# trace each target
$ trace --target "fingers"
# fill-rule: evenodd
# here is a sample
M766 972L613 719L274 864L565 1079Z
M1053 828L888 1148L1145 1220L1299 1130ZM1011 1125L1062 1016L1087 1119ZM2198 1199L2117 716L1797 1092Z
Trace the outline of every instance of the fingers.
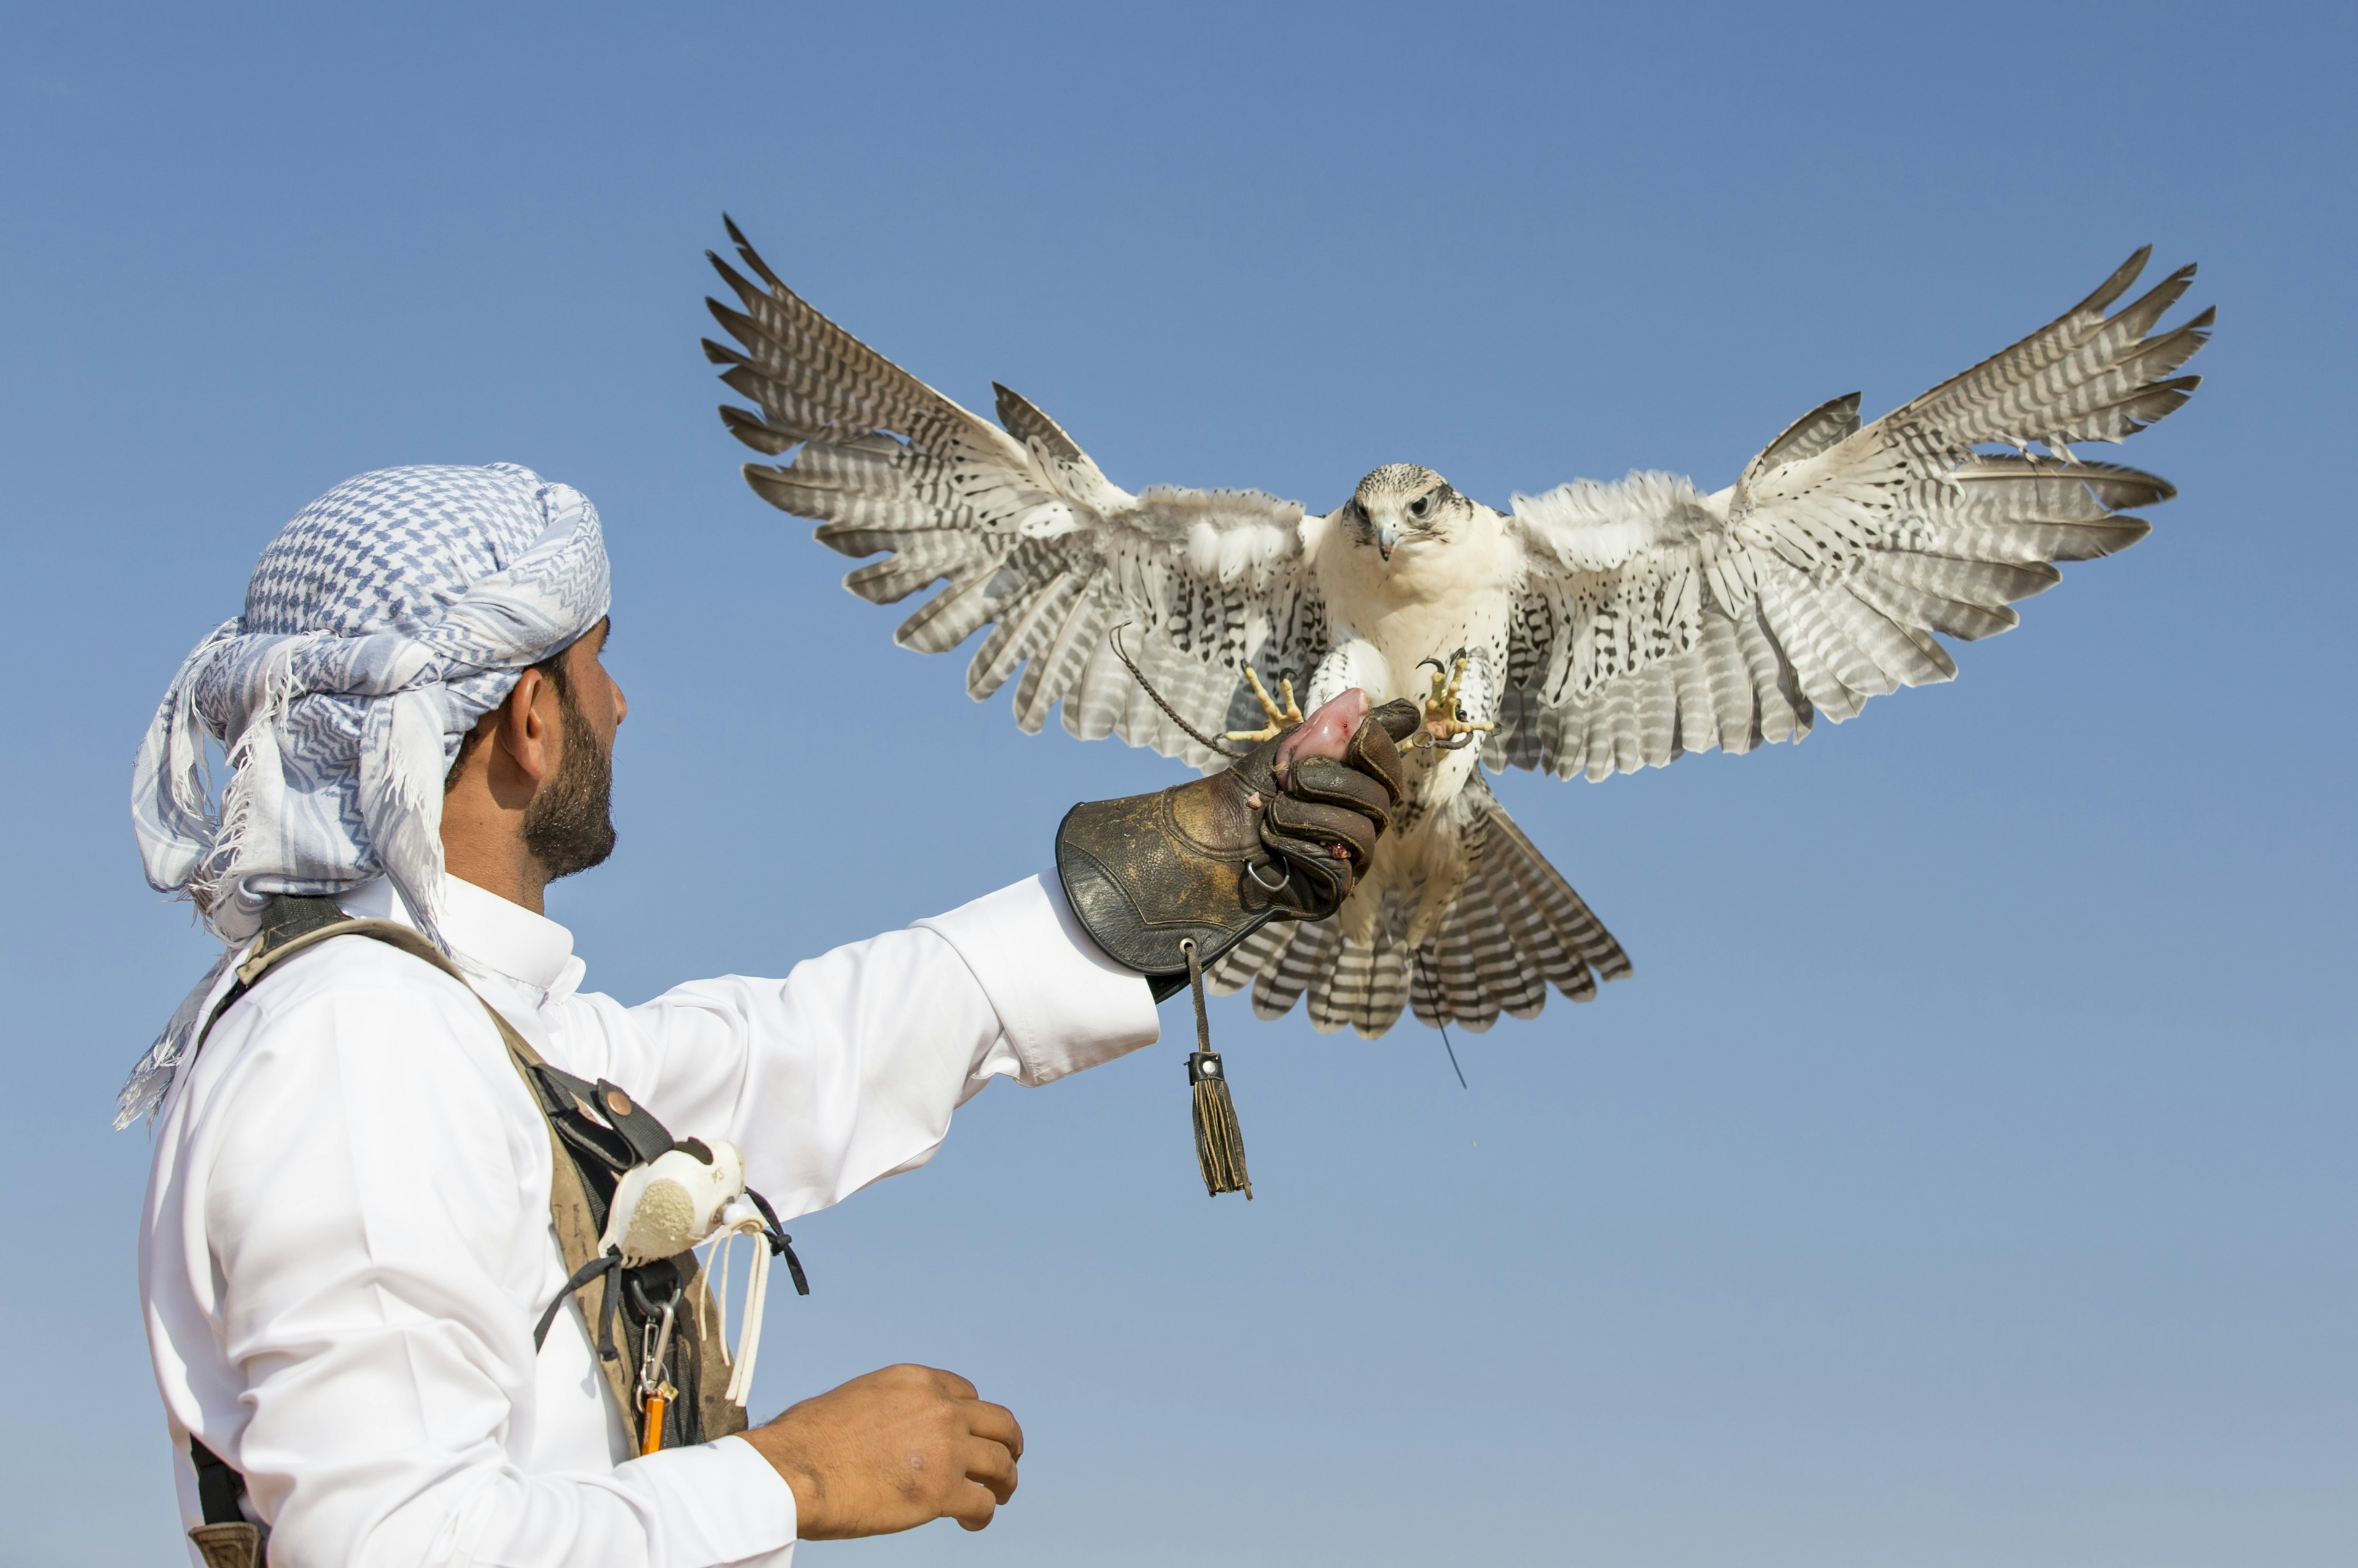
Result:
M1286 793L1298 799L1340 806L1371 818L1379 830L1390 825L1390 809L1398 795L1387 781L1344 763L1321 758L1309 758L1300 763Z
M965 1473L967 1479L987 1487L997 1503L1007 1502L1016 1490L1018 1483L1018 1464L1015 1456L1005 1445L997 1442L976 1438L968 1442Z
M1016 1456L1002 1444L977 1438L968 1444L965 1479L944 1502L942 1516L954 1519L968 1531L979 1530L990 1525L998 1507L1011 1499L1019 1484Z
M1422 715L1414 704L1404 700L1390 703L1370 714L1354 733L1345 759L1352 767L1382 782L1396 801L1405 790L1405 767L1398 744L1422 728ZM1402 718L1408 720L1406 729L1396 734Z
M976 1385L961 1375L941 1368L921 1368L940 1392L968 1407L963 1412L968 1428L977 1438L1002 1444L1017 1459L1024 1450L1021 1426L1011 1411L1002 1405L980 1400Z
M968 1532L982 1530L992 1521L999 1501L988 1488L977 1483L968 1482L961 1486L958 1497L938 1516L953 1519Z
M1390 731L1405 715L1406 732L1414 733L1422 719L1414 704L1401 701L1367 714L1361 709L1341 761L1306 747L1294 754L1280 792L1264 801L1260 827L1264 845L1287 861L1299 888L1275 896L1303 917L1319 917L1332 912L1349 892L1357 873L1370 863L1378 839L1390 827L1392 807L1405 794L1405 768ZM1332 703L1320 715L1345 710Z
M970 1435L954 1444L954 1452L963 1457L963 1476L989 1491L992 1506L1007 1501L1016 1488L1017 1463L1023 1450L1023 1432L1012 1412L1004 1406L979 1399L975 1384L962 1376L942 1368L921 1368L936 1390L957 1407L949 1416ZM946 1502L945 1512L964 1520L960 1509L971 1504L961 1487ZM980 1521L968 1524L968 1529L979 1529L989 1520L990 1509L985 1508Z
M1355 862L1347 854L1336 856L1326 842L1264 834L1264 846L1280 858L1278 886L1269 887L1269 878L1251 872L1252 879L1266 896L1263 901L1293 912L1297 917L1322 918L1332 912L1351 891Z
M979 1439L993 1442L1006 1448L1013 1458L1020 1459L1023 1451L1023 1435L1016 1418L1003 1406L977 1400L969 1414L968 1429Z
M1406 741L1414 735L1423 722L1422 711L1416 703L1404 697L1388 703L1373 710L1368 717L1396 744Z
M1353 862L1347 858L1336 858L1325 844L1264 834L1264 845L1281 858L1281 877L1274 888L1258 871L1249 873L1248 901L1259 893L1260 903L1270 903L1290 912L1293 917L1317 919L1332 914L1350 891L1353 881Z
M1276 848L1284 839L1320 855L1327 853L1327 845L1341 843L1361 865L1371 858L1383 818L1372 819L1361 810L1283 795L1270 799L1264 809L1264 841Z

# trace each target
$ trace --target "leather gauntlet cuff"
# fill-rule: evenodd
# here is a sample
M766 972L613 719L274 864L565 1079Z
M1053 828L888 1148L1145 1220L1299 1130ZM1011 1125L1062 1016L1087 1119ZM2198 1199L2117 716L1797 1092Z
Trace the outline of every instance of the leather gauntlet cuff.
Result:
M1249 791L1224 789L1190 800L1180 796L1201 786L1193 784L1153 794L1077 805L1066 815L1056 834L1056 867L1069 903L1082 925L1109 958L1147 977L1159 1001L1186 984L1185 942L1192 940L1205 968L1280 913L1267 882L1289 885L1249 827L1245 846L1206 841L1192 829L1207 812L1234 819L1256 816L1243 803Z
M1278 741L1262 742L1228 771L1156 793L1074 806L1055 836L1057 868L1069 904L1085 929L1110 958L1148 977L1158 1000L1186 984L1188 941L1206 969L1270 920L1325 918L1338 910L1401 795L1401 769L1391 730L1414 726L1414 707L1402 703L1380 709L1363 722L1342 762L1318 756L1301 759L1282 786L1273 769Z

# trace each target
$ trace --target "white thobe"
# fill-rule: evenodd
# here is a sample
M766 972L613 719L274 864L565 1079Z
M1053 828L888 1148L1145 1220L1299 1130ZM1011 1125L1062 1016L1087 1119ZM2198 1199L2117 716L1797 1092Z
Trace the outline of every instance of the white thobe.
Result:
M450 977L379 941L348 936L288 960L223 1014L161 1108L144 1214L141 1281L148 1338L171 1428L184 1520L201 1521L187 1446L191 1433L246 1477L250 1508L270 1523L273 1568L424 1564L651 1568L788 1560L797 1530L792 1491L750 1445L734 1438L637 1459L575 1303L535 1354L532 1326L567 1277L550 1223L551 1147L546 1125L476 998ZM1022 882L948 914L798 965L784 981L728 977L687 984L635 1008L579 989L584 971L566 928L464 882L446 881L444 935L478 990L554 1065L626 1088L679 1137L729 1138L743 1152L748 1181L785 1217L809 1212L931 1158L957 1107L996 1075L1038 1085L1152 1042L1158 1024L1146 983L1092 946L1050 877ZM401 918L382 881L344 899L349 914Z

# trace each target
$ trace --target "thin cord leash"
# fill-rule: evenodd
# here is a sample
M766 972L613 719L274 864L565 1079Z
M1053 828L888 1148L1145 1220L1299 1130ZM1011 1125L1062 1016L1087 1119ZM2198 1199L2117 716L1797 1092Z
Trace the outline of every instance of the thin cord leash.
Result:
M1450 1041L1445 1021L1437 1024L1450 1063L1463 1088L1471 1091ZM1423 976L1428 992L1433 996L1438 1012L1439 992L1434 983L1422 949L1418 948L1414 955L1420 972Z
M1134 680L1164 715L1191 738L1219 754L1239 760L1249 754L1206 736L1188 723L1163 697L1124 649L1118 633L1131 622L1124 622L1110 629L1108 634L1109 643Z

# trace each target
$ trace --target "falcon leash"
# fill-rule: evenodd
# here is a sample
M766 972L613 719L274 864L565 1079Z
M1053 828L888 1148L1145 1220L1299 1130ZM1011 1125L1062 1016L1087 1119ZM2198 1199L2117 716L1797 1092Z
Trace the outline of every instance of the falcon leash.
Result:
M1165 699L1123 647L1120 633L1131 623L1124 621L1111 628L1108 633L1109 644L1134 681L1163 713L1185 734L1216 753L1234 759L1242 759L1247 753L1204 733L1190 723Z

